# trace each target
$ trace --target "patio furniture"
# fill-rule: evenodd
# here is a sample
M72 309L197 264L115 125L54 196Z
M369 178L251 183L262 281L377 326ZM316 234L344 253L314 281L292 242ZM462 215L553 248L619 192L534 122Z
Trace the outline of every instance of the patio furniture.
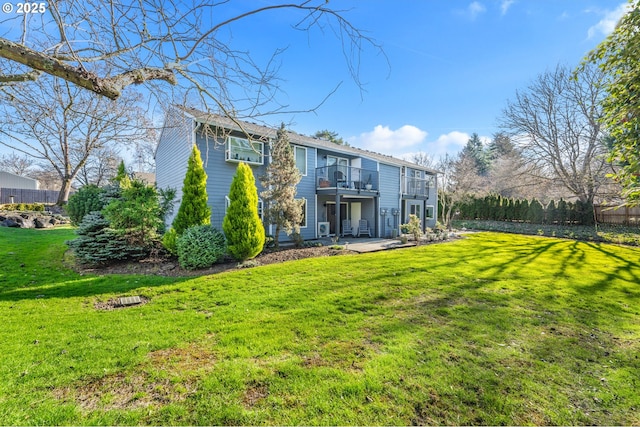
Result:
M350 235L354 237L355 237L353 231L350 220L343 220L342 223L342 237L347 236L345 235Z
M362 236L362 235L366 234L370 237L372 237L371 235L371 231L368 225L368 221L364 219L360 219L359 222L358 233L358 237Z

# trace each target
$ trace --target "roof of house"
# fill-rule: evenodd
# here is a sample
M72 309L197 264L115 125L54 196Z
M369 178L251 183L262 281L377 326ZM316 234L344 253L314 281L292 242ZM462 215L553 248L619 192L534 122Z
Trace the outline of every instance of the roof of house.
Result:
M363 156L370 158L384 164L388 164L396 166L404 166L425 171L431 174L437 174L437 171L411 162L394 157L371 151L349 146L337 144L324 139L302 135L292 131L288 131L289 138L292 143L309 147L329 150L350 155ZM231 119L227 117L213 113L204 112L196 109L178 106L178 108L198 122L223 128L242 132L250 135L254 135L276 139L277 129L264 126L249 122Z

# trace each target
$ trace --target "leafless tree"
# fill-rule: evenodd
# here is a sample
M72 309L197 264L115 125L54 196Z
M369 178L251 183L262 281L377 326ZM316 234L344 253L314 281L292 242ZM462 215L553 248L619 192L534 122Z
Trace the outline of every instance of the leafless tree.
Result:
M11 28L0 36L0 84L36 80L47 73L111 99L117 99L130 84L143 84L157 94L170 87L181 96L198 100L206 109L237 117L256 117L265 113L262 108L269 105L269 112L283 111L287 106L273 103L282 83L278 79L281 54L287 49L280 46L274 47L272 55L263 60L256 59L265 53L258 49L250 50L244 46L235 46L234 31L253 31L258 37L275 13L281 13L294 29L309 37L312 33L329 34L341 40L342 54L350 73L359 86L360 56L368 46L381 51L376 42L348 21L345 11L332 8L327 0L304 0L247 7L251 2L184 0L147 0L141 3L122 0L53 0L46 3L33 3L37 13L6 15L3 28Z
M0 156L0 170L12 173L20 176L31 177L31 173L34 172L35 166L35 160L29 156L25 155L20 156L14 152L7 155Z
M601 111L600 102L603 96L603 74L595 67L586 67L574 75L571 70L563 66L558 66L555 70L543 73L534 80L525 90L517 92L514 100L508 102L501 119L501 125L511 136L527 161L529 167L540 175L552 178L554 186L563 186L583 203L592 203L601 185L606 182L605 171L606 166L605 157L606 150L600 125Z
M412 154L407 157L406 160L416 164L420 166L432 169L435 169L435 162L433 158L427 153L421 151Z
M43 76L36 82L5 87L0 87L0 133L6 136L0 143L35 159L39 162L49 164L57 171L61 185L58 205L67 201L72 183L91 155L112 145L126 145L146 137L149 126L144 119L144 114L138 109L139 96L132 93L125 93L115 102L80 88L64 80Z
M441 213L441 217L445 226L450 227L453 218L455 206L459 203L474 195L486 194L488 186L488 178L478 174L476 161L473 157L460 151L457 156L453 157L447 154L439 160L437 168L441 173L440 177L441 181L439 185L439 202Z
M86 185L93 184L99 186L103 186L107 184L111 178L116 177L118 166L122 159L118 152L117 148L112 146L105 146L91 153L87 158L83 165L79 170L76 179L79 185ZM76 162L82 162L81 157ZM78 153L82 156L84 153Z

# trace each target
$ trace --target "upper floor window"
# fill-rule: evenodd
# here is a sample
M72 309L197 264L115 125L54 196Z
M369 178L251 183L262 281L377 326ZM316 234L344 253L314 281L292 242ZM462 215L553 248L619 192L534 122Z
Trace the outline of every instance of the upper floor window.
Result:
M294 154L296 166L304 177L307 175L307 148L303 147L294 146Z
M247 139L232 136L228 136L226 144L226 161L243 162L262 165L264 156L264 143L259 141L251 141Z

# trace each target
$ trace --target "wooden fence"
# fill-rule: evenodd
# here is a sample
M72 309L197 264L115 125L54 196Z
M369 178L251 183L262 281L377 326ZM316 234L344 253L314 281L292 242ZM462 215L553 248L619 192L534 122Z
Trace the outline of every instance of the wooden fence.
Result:
M0 204L21 203L37 203L54 204L57 202L59 191L53 190L42 190L22 189L0 188Z
M596 220L600 223L619 224L623 225L640 226L640 207L623 207L617 208L612 206L600 205L595 205Z

